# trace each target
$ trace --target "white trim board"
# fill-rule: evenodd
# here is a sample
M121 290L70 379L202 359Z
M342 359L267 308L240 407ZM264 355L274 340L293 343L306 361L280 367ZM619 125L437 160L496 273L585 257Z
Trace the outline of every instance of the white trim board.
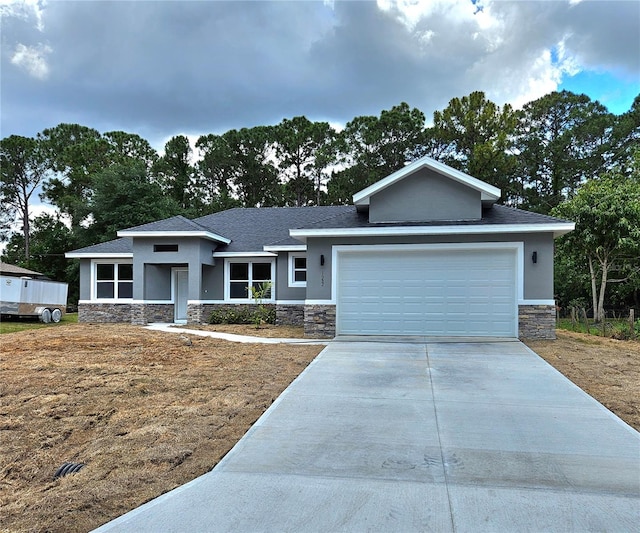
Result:
M69 252L64 254L66 258L81 259L133 259L133 253L79 253Z
M146 238L160 238L173 237L177 238L192 237L204 238L205 239L212 240L226 244L230 244L231 240L227 238L211 232L203 231L132 231L125 230L117 232L117 237Z
M262 257L262 258L266 257L270 258L277 257L277 253L274 253L266 251L258 251L254 252L213 252L212 257L229 258L241 258Z
M555 238L571 231L575 228L575 223L565 223L560 222L545 224L504 224L429 226L372 227L344 228L326 229L322 228L314 229L290 229L290 236L302 240L311 237L378 237L432 235L463 235L533 233L553 233Z

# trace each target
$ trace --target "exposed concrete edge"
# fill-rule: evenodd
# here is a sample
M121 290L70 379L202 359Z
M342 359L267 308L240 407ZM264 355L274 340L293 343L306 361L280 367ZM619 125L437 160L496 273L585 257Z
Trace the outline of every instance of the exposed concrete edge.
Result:
M168 333L176 333L194 335L204 337L211 337L234 342L245 343L278 344L322 345L326 346L331 340L307 339L277 338L271 338L248 336L219 332L200 330L178 327L173 324L159 323L155 323L144 326L146 329Z
M598 400L576 384L570 379L548 362L541 356L523 342L521 343L527 351L535 356L547 367L553 372L565 380L569 386L579 393L586 397L597 405L599 409L603 411L606 415L614 420L632 434L639 436L640 432L631 426L612 411L609 409Z

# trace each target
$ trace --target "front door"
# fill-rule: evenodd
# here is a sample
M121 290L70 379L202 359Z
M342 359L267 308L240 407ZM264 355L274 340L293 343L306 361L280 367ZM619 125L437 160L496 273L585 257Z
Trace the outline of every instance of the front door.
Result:
M188 270L182 269L176 269L174 272L174 321L177 323L186 323L187 319L188 284Z

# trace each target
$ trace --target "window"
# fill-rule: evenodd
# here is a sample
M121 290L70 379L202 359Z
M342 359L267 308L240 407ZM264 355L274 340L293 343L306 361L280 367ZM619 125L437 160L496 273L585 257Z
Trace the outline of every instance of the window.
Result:
M289 286L294 287L305 287L307 279L307 260L305 254L289 254Z
M95 265L95 294L97 299L131 299L133 296L133 265L128 263L99 263Z
M178 252L179 248L178 244L155 244L153 248L154 253L155 252Z
M272 283L272 262L257 262L252 261L238 262L228 262L228 295L229 299L252 299L252 294L250 287L258 289L266 283ZM270 288L265 296L266 299L272 299L272 292Z

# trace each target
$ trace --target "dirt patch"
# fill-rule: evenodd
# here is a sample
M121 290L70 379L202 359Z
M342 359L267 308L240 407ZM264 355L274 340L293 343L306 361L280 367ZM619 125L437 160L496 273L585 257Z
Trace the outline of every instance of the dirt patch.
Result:
M527 345L577 385L609 409L635 429L640 431L640 341L624 341L559 330L557 334L558 338L554 341L527 341Z
M321 351L321 346L238 344L210 338L155 332L127 325L74 325L8 334L0 338L0 518L0 531L88 531L212 469L297 375ZM54 480L55 471L65 462L87 463L80 472Z
M201 325L175 326L191 329L195 329L209 331L214 331L240 335L261 337L270 338L304 338L304 329L302 326L272 325L266 324L256 328L255 326L249 325L223 324L225 325Z

